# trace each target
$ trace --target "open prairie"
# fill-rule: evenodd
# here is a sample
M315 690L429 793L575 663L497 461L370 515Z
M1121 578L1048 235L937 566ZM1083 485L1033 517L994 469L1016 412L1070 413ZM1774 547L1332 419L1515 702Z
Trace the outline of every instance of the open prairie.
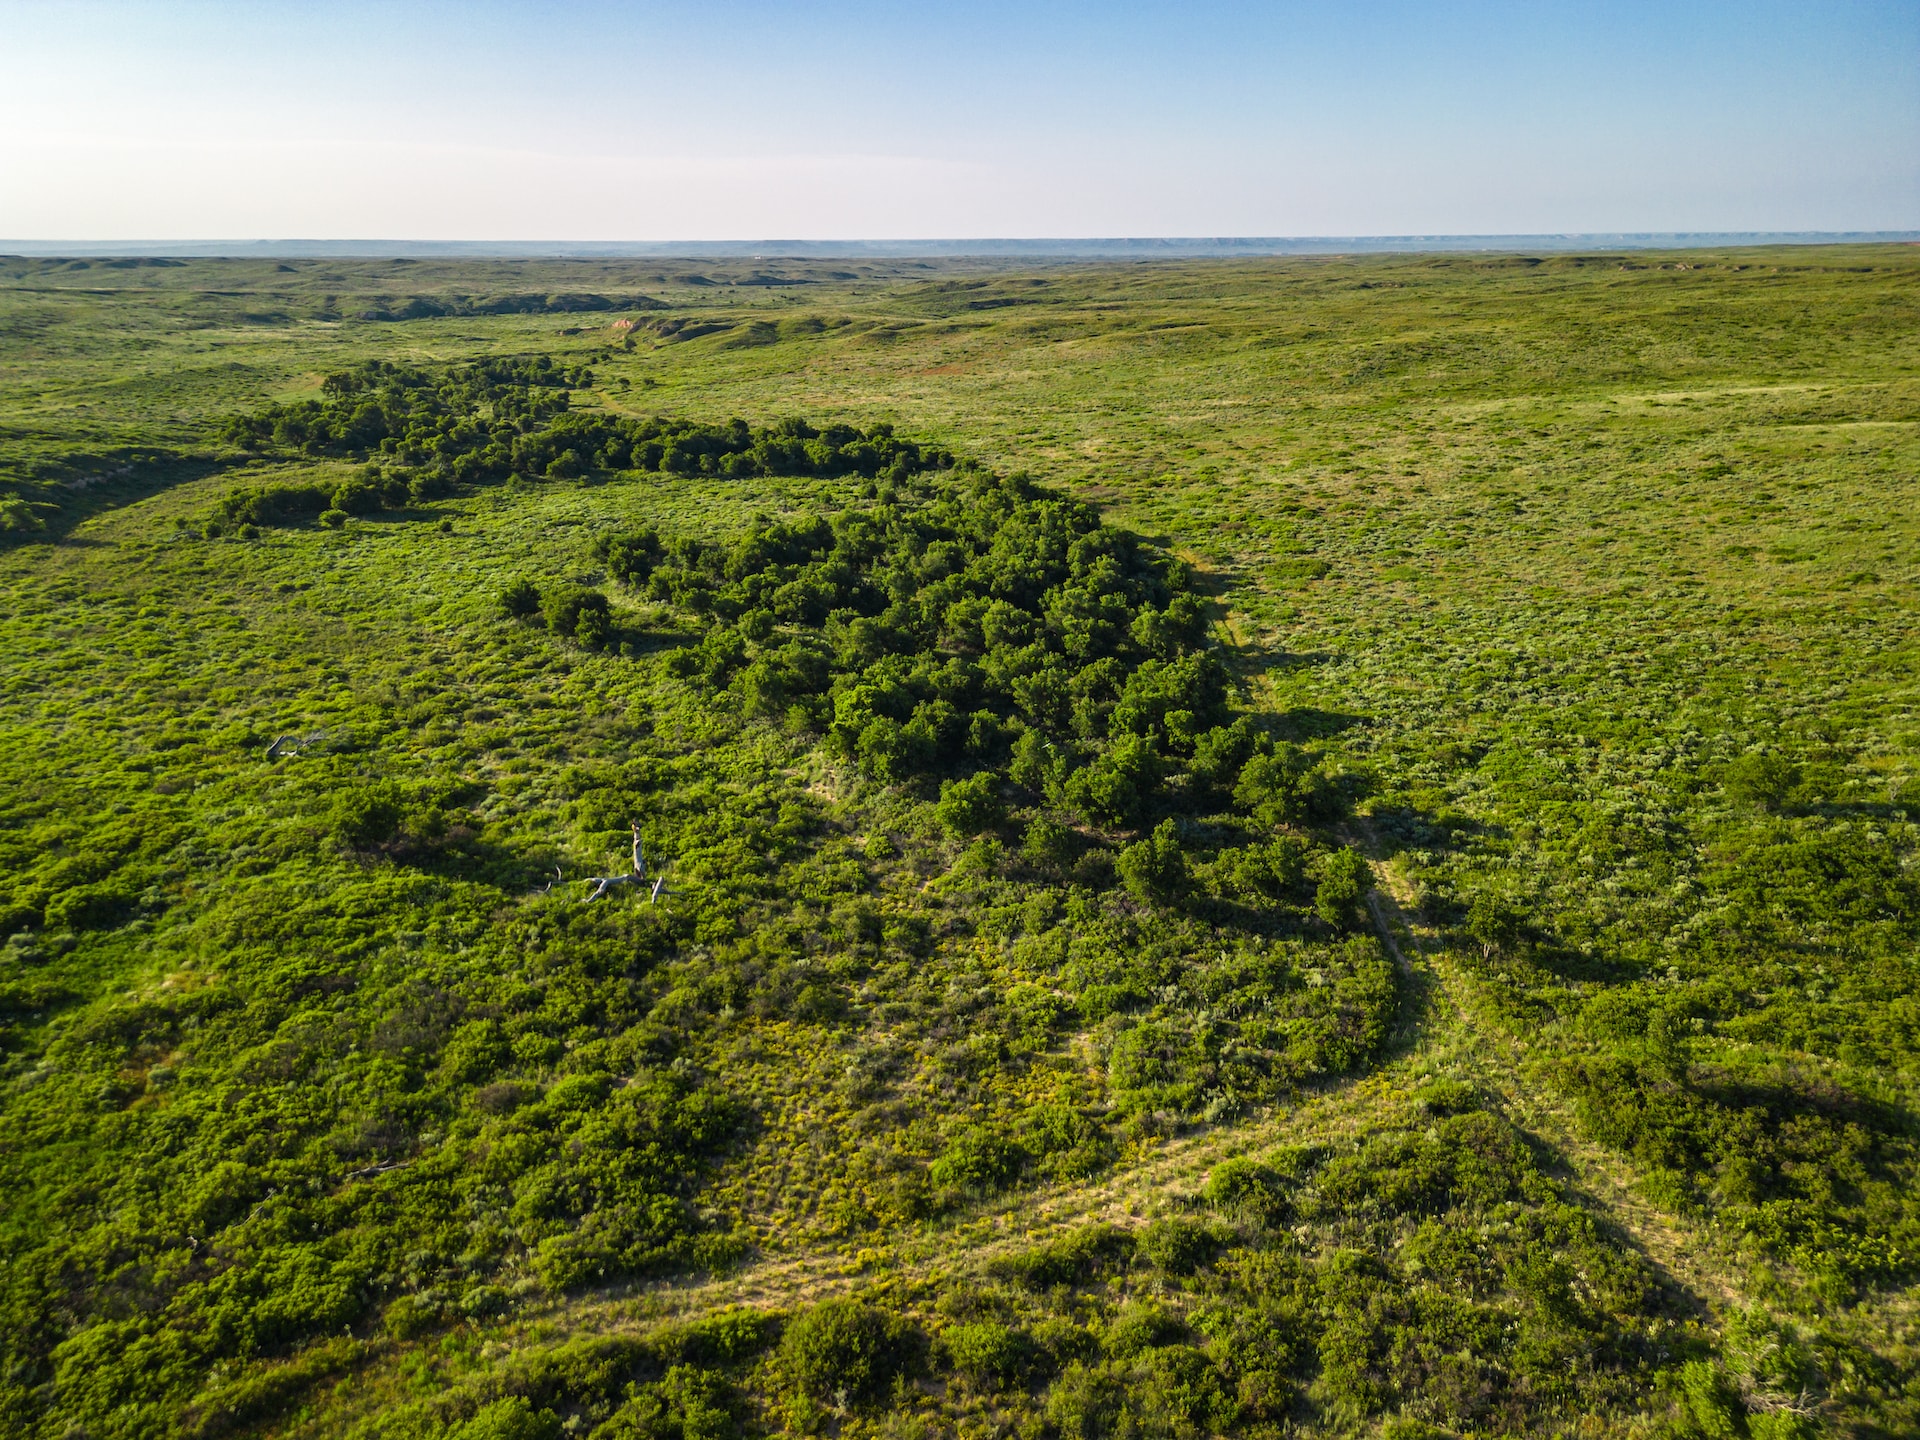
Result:
M1011 1436L1914 1435L1920 1418L1920 248L1837 247L1124 263L0 260L0 1430L21 1436L710 1437L772 1433Z

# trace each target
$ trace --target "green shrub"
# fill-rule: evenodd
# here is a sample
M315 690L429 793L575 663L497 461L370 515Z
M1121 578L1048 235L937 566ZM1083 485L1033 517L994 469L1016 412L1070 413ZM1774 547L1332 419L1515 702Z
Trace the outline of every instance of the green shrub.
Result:
M737 1308L722 1311L698 1320L686 1328L681 1337L682 1353L691 1361L712 1364L733 1364L762 1352L774 1343L780 1331L775 1318L762 1311L746 1308Z
M542 611L542 596L538 588L527 577L517 577L502 588L497 602L501 614L507 618L526 620Z
M0 534L19 536L38 532L44 529L44 522L29 502L17 496L0 496Z
M391 781L349 786L336 795L330 813L331 828L342 843L356 850L369 850L397 839L407 810L404 795Z
M1262 1224L1274 1224L1283 1221L1291 1210L1285 1181L1271 1169L1247 1158L1221 1162L1210 1173L1202 1192L1203 1202L1224 1214Z
M1234 803L1265 825L1295 824L1329 817L1334 809L1332 789L1323 773L1299 750L1291 746L1281 746L1269 751L1253 754L1243 765L1233 790Z
M1300 884L1305 869L1306 845L1296 836L1282 836L1270 843L1237 847L1221 853L1216 864L1217 884L1227 895L1256 905L1268 905L1285 898Z
M342 483L333 493L331 499L331 510L359 516L375 514L383 508L383 492L378 484L362 478L355 478Z
M902 1319L858 1300L839 1298L822 1301L789 1321L778 1351L780 1364L789 1381L808 1398L862 1408L874 1405L888 1394L895 1378L910 1370L915 1358L913 1333Z
M656 1383L630 1387L627 1401L604 1423L592 1431L593 1440L731 1440L742 1433L735 1411L738 1402L731 1385L720 1375L691 1365L673 1365Z
M459 1303L460 1312L470 1319L482 1320L494 1317L506 1311L510 1305L510 1298L504 1289L495 1285L481 1285L470 1288L462 1296Z
M438 1327L442 1319L439 1306L412 1295L403 1295L388 1304L383 1316L383 1324L388 1333L400 1341L415 1339Z
M1134 1239L1128 1232L1107 1224L1093 1224L1038 1247L994 1262L993 1270L1032 1290L1046 1290L1058 1285L1084 1282L1124 1266L1133 1253Z
M545 592L541 600L541 612L550 630L557 635L573 638L589 634L609 634L611 627L611 606L606 594L590 588L561 586Z
M1005 818L1005 807L999 793L999 777L991 771L980 771L966 779L943 782L936 811L938 820L949 835L956 839L965 839L995 827Z
M220 501L215 514L224 525L288 525L312 519L331 508L331 492L317 485L279 485L259 487L243 487L232 490Z
M1158 1269L1175 1276L1190 1274L1209 1262L1221 1249L1221 1241L1208 1227L1189 1220L1170 1218L1153 1222L1142 1230L1137 1241L1139 1253Z
M1109 1355L1123 1359L1135 1356L1154 1347L1170 1343L1180 1338L1185 1331L1179 1321L1157 1305L1147 1302L1132 1302L1123 1307L1106 1326L1102 1336L1102 1342Z
M1428 1115L1443 1116L1465 1114L1480 1108L1481 1102L1478 1091L1471 1085L1463 1081L1447 1078L1441 1078L1424 1083L1413 1092L1413 1099Z
M1724 769L1723 784L1729 798L1765 809L1778 810L1788 802L1801 782L1801 770L1786 757L1775 753L1752 753L1740 757Z
M1045 870L1056 870L1066 865L1072 860L1075 847L1075 834L1070 828L1043 814L1031 821L1027 827L1021 848L1021 857L1029 864Z
M559 1440L563 1432L559 1419L552 1410L535 1408L524 1396L510 1396L487 1405L470 1419L449 1431L448 1440Z
M1329 924L1341 929L1353 929L1363 924L1363 905L1371 880L1370 868L1357 850L1347 846L1329 856L1315 894L1314 907L1317 914Z
M1126 1394L1121 1382L1102 1368L1075 1362L1054 1381L1048 1392L1045 1413L1049 1426L1065 1440L1105 1440L1114 1435L1126 1400Z
M1722 1367L1715 1362L1689 1361L1680 1371L1680 1385L1687 1416L1697 1433L1709 1440L1740 1440L1746 1433L1744 1406Z
M987 1128L975 1127L963 1131L953 1139L948 1148L929 1168L929 1177L936 1185L951 1186L973 1191L991 1191L1009 1184L1020 1172L1028 1158L1023 1148L1016 1142Z
M1033 1347L1032 1342L1024 1331L995 1322L981 1321L951 1326L941 1332L940 1342L954 1368L978 1385L991 1388L1008 1385L1017 1380L1029 1362Z
M1176 822L1170 819L1162 822L1149 837L1122 850L1115 862L1115 868L1129 892L1145 903L1164 905L1173 903L1184 893L1189 882L1189 867L1180 841Z

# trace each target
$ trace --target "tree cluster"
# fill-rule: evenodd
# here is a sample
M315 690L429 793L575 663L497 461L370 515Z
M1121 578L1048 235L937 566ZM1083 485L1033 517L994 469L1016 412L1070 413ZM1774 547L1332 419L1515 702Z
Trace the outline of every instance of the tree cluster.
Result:
M880 488L874 500L827 516L760 524L729 544L642 530L601 537L594 554L635 593L692 612L712 625L701 644L674 657L679 670L736 692L749 712L825 738L828 750L885 783L932 782L945 776L941 819L962 836L993 828L1003 787L1066 811L1097 829L1129 829L1166 807L1204 813L1230 801L1266 825L1325 819L1338 803L1331 782L1306 756L1230 712L1232 681L1209 636L1207 604L1189 567L1102 520L1092 507L1013 478L970 472Z
M399 471L400 493L447 491L452 486L512 478L574 478L598 472L642 471L689 476L884 476L895 480L952 463L947 453L896 438L884 423L865 431L845 424L819 429L798 418L759 428L740 420L719 424L661 418L640 419L573 408L573 392L593 386L593 373L540 357L524 360L494 359L432 372L380 360L326 376L320 397L230 418L220 432L224 442L252 452L378 458Z

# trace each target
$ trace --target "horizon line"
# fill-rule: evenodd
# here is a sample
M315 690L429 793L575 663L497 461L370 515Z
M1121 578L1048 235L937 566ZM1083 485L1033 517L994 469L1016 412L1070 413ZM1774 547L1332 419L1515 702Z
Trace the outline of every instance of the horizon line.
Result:
M1369 235L1170 237L1001 237L893 239L780 239L644 241L419 240L394 238L34 239L0 239L0 256L30 259L157 258L700 258L801 259L922 258L1194 258L1298 254L1463 252L1525 249L1576 250L1598 246L1622 249L1665 249L1734 246L1920 243L1917 230L1846 231L1800 230L1653 231L1649 230Z

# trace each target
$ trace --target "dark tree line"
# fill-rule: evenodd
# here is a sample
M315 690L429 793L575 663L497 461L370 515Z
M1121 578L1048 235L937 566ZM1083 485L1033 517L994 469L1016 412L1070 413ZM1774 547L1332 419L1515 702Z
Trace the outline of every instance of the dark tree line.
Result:
M865 431L847 424L817 428L798 418L767 427L661 418L640 419L573 409L573 392L593 386L593 373L541 358L481 361L435 373L379 360L325 377L320 398L267 408L226 422L220 438L250 452L379 459L387 486L403 499L450 493L453 487L512 478L573 478L597 472L635 471L734 478L770 475L903 479L922 470L952 465L948 454L896 438L884 423Z

